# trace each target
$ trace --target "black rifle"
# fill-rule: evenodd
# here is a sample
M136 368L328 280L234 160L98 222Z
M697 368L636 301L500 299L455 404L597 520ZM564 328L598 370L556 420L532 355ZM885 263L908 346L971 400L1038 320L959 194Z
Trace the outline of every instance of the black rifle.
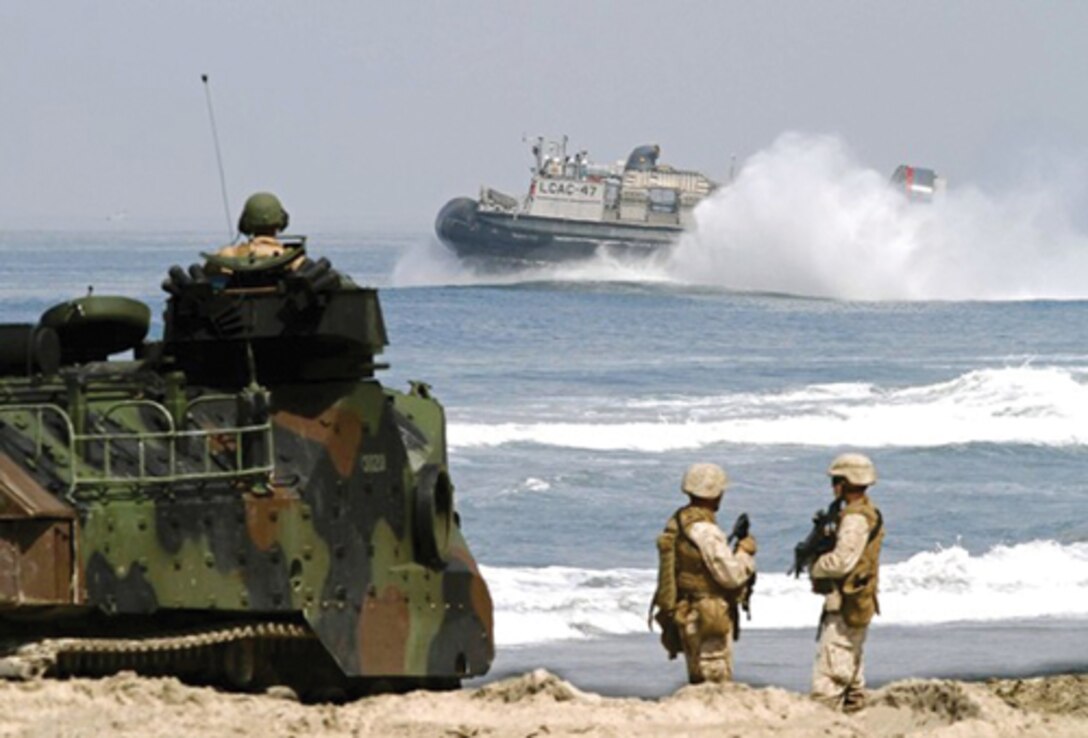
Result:
M794 564L788 572L798 578L804 570L809 570L819 556L832 550L836 544L837 525L842 503L841 498L835 500L826 511L818 510L813 517L813 528L805 539L796 545L794 551Z
M733 544L737 543L744 538L749 537L750 521L747 513L742 513L736 520L732 530L728 537L728 543Z
M740 541L749 536L750 521L746 512L738 516L726 543L733 544L734 553L738 550ZM747 621L751 619L750 599L756 582L756 573L754 572L742 586L742 590L737 600L737 604L745 613ZM740 626L739 621L734 616L735 628L735 639L739 637Z

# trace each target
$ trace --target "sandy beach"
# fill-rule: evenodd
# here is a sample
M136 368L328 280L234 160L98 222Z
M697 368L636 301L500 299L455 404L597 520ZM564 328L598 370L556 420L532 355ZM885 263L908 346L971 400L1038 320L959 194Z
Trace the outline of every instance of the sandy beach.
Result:
M543 669L475 688L452 692L378 696L346 704L300 704L289 690L275 689L260 695L234 694L185 685L172 678L142 678L127 672L100 680L0 682L0 736L81 738L95 736L457 736L649 736L668 735L883 736L906 735L949 736L1082 736L1088 734L1088 675L1072 675L970 682L947 680L903 680L873 691L869 708L849 717L831 711L800 694L773 687L755 688L741 684L688 686L658 700L602 696L582 690Z

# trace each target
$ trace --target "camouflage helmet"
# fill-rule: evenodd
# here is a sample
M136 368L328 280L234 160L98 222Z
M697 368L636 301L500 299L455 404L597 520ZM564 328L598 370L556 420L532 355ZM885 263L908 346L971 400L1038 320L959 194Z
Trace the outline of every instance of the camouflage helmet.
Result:
M683 492L693 497L705 499L717 499L722 496L728 483L728 478L725 471L719 465L711 463L697 463L691 465L684 474L681 488Z
M259 192L250 196L245 203L238 225L239 231L246 235L271 235L283 230L288 226L289 220L288 214L277 197L273 194L268 192Z
M875 467L868 457L859 453L844 453L835 458L827 470L827 474L831 477L843 477L851 484L857 486L870 486L876 483L877 479Z

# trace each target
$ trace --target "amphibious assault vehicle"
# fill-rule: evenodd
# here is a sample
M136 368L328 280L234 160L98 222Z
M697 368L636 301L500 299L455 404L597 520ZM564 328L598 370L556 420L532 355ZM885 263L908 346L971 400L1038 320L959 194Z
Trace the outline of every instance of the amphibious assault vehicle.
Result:
M402 393L383 387L374 376L387 337L376 290L357 287L325 261L305 258L305 239L286 239L282 257L254 260L205 255L207 263L169 270L163 339L146 341L151 310L141 302L123 297L90 295L53 306L34 324L0 324L0 673L10 677L94 675L129 669L254 690L281 682L305 693L334 689L349 693L421 687L446 688L487 671L494 654L490 594L461 532L447 462L444 411L423 382Z
M636 147L626 160L607 165L591 162L585 150L568 156L566 136L559 142L538 137L533 144L534 165L528 193L522 200L485 186L477 199L458 197L445 204L435 219L438 238L461 257L498 265L590 258L602 248L609 248L621 255L646 256L671 245L684 229L694 225L693 209L719 185L698 171L677 169L657 162L661 151L655 144Z

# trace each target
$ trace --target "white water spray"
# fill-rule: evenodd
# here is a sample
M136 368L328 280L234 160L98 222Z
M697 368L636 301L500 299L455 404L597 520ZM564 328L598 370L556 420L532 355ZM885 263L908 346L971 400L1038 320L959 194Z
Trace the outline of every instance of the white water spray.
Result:
M762 291L847 299L879 300L1076 298L1088 296L1088 236L1072 227L1061 187L1023 187L993 195L954 181L945 196L932 203L912 203L888 186L886 175L860 165L844 143L838 138L787 133L747 161L736 181L704 201L696 210L697 228L683 237L665 268L678 281L749 291Z
M395 266L391 279L392 284L398 287L440 285L495 285L537 282L603 282L654 283L675 281L661 267L663 259L631 259L607 249L594 258L580 261L533 265L514 270L485 271L462 263L454 254L435 239L414 245L403 255Z

